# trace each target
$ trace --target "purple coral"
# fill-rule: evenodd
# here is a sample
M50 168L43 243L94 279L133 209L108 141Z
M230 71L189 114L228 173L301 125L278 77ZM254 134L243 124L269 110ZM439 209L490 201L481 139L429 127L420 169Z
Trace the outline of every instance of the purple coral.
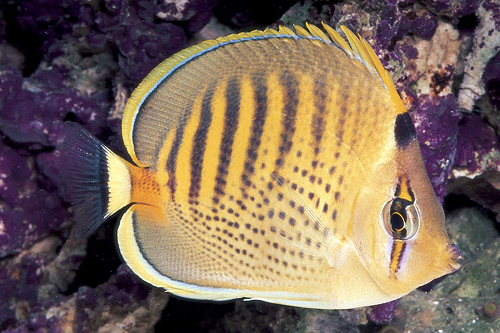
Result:
M121 68L136 85L157 65L163 60L186 45L187 41L186 33L182 27L171 22L189 20L188 31L192 33L196 32L209 22L211 14L209 1L188 1L184 4L167 2L158 4L150 1L138 1L134 4L130 1L109 0L105 2L106 10L96 10L89 6L84 6L81 11L80 18L89 29L86 39L89 45L97 49L101 49L107 45L115 46L118 51L118 63Z
M40 149L47 146L54 146L56 142L58 131L64 119L69 113L73 113L78 119L86 123L91 122L103 122L105 118L104 108L110 107L108 103L100 104L99 100L85 97L78 91L68 87L68 78L64 69L55 66L48 70L37 70L29 79L23 79L19 70L9 66L2 66L0 70L0 89L10 93L0 95L0 131L15 142L32 144L31 148Z
M480 169L478 156L483 156L499 145L499 139L498 137L488 123L477 114L466 114L460 123L459 132L457 139L457 144L455 161L455 165L461 167L465 168L472 173Z
M450 94L443 97L437 96L432 96L423 94L416 99L414 105L414 110L411 114L414 120L421 148L422 153L430 180L433 185L437 195L441 203L446 193L446 187L448 180L448 176L454 163L457 140L458 126L461 116L455 96Z
M66 209L62 207L56 193L40 187L37 182L32 160L26 156L22 156L14 150L1 144L0 146L0 258L17 253L31 245L39 238L46 235L52 230L56 230L69 221L70 216Z
M378 305L373 306L367 309L366 313L369 320L374 323L378 325L382 325L391 322L394 316L396 308L399 302L400 301L397 300Z

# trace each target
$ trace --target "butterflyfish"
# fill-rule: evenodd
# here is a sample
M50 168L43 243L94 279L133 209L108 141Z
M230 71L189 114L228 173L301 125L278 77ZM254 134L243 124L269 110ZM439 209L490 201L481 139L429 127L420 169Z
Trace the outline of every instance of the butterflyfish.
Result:
M443 211L430 183L422 158L414 125L391 79L373 50L363 38L342 27L348 42L326 23L320 28L307 24L307 29L297 26L235 34L191 46L167 59L150 72L130 96L123 113L122 134L129 160L119 157L80 126L70 122L64 124L58 154L67 164L65 180L76 221L76 237L87 237L114 213L120 213L117 237L120 254L134 273L150 284L182 297L207 300L252 299L293 306L330 309L352 308L377 304L397 299L432 280L458 270L461 253L447 235Z

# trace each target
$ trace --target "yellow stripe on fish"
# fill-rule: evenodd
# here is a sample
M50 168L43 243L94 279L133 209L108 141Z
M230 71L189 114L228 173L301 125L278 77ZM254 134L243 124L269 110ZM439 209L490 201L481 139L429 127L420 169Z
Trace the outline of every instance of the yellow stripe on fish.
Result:
M133 164L118 157L74 122L65 125L58 154L68 163L65 179L75 211L77 237L86 237L115 212L124 209L118 230L118 242L122 256L134 272L147 282L180 296L197 299L222 300L242 297L289 305L318 308L352 308L391 301L434 279L457 270L460 253L447 236L442 208L436 198L425 170L412 122L388 74L367 42L341 26L351 46L331 27L324 25L325 33L315 26L307 25L308 30L300 27L273 29L232 35L190 47L166 60L151 72L133 93L126 106L122 124L123 139Z

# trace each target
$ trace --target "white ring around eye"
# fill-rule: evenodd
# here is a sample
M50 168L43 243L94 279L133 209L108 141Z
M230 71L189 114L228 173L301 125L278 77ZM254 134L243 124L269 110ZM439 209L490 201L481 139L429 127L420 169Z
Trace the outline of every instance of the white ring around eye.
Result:
M405 224L406 233L405 237L400 238L395 235L391 223L391 218L390 213L392 204L396 198L393 198L385 203L381 211L380 219L385 232L387 233L387 235L393 238L401 240L408 240L414 237L417 233L419 229L420 225L420 221L421 217L420 212L416 203L408 205L405 209L406 214L407 218Z

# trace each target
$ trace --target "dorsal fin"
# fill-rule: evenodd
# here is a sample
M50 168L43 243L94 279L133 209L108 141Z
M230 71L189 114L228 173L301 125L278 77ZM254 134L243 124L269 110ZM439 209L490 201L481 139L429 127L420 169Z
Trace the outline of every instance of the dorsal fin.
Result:
M330 36L334 44L336 44L352 59L357 59L371 72L375 75L378 75L384 85L388 90L396 107L398 113L403 113L408 112L401 100L393 82L388 73L383 66L380 60L370 45L358 34L359 38L347 28L345 26L341 26L341 28L345 34L349 42L350 46L343 39L333 28L323 23L323 26ZM308 25L309 30L315 35L313 31ZM318 37L322 38L320 34Z
M135 164L142 167L149 166L153 161L142 161L136 154L133 137L136 124L137 116L143 103L150 95L169 75L188 62L206 53L223 46L253 40L261 40L277 38L307 39L317 45L334 44L350 58L373 75L378 76L391 95L398 114L407 112L390 77L371 47L362 37L358 37L345 27L341 26L348 40L350 45L331 27L323 23L323 26L330 38L316 26L306 23L307 29L294 25L295 31L287 27L281 26L277 30L271 29L234 34L214 40L205 41L201 43L187 48L177 53L160 64L152 71L148 75L134 91L126 105L123 117L122 128L123 139L128 152ZM167 133L176 127L175 122L170 122L161 129L162 133ZM178 114L185 111L181 110L171 110L171 119L179 119ZM160 131L160 129L152 128L151 131Z

